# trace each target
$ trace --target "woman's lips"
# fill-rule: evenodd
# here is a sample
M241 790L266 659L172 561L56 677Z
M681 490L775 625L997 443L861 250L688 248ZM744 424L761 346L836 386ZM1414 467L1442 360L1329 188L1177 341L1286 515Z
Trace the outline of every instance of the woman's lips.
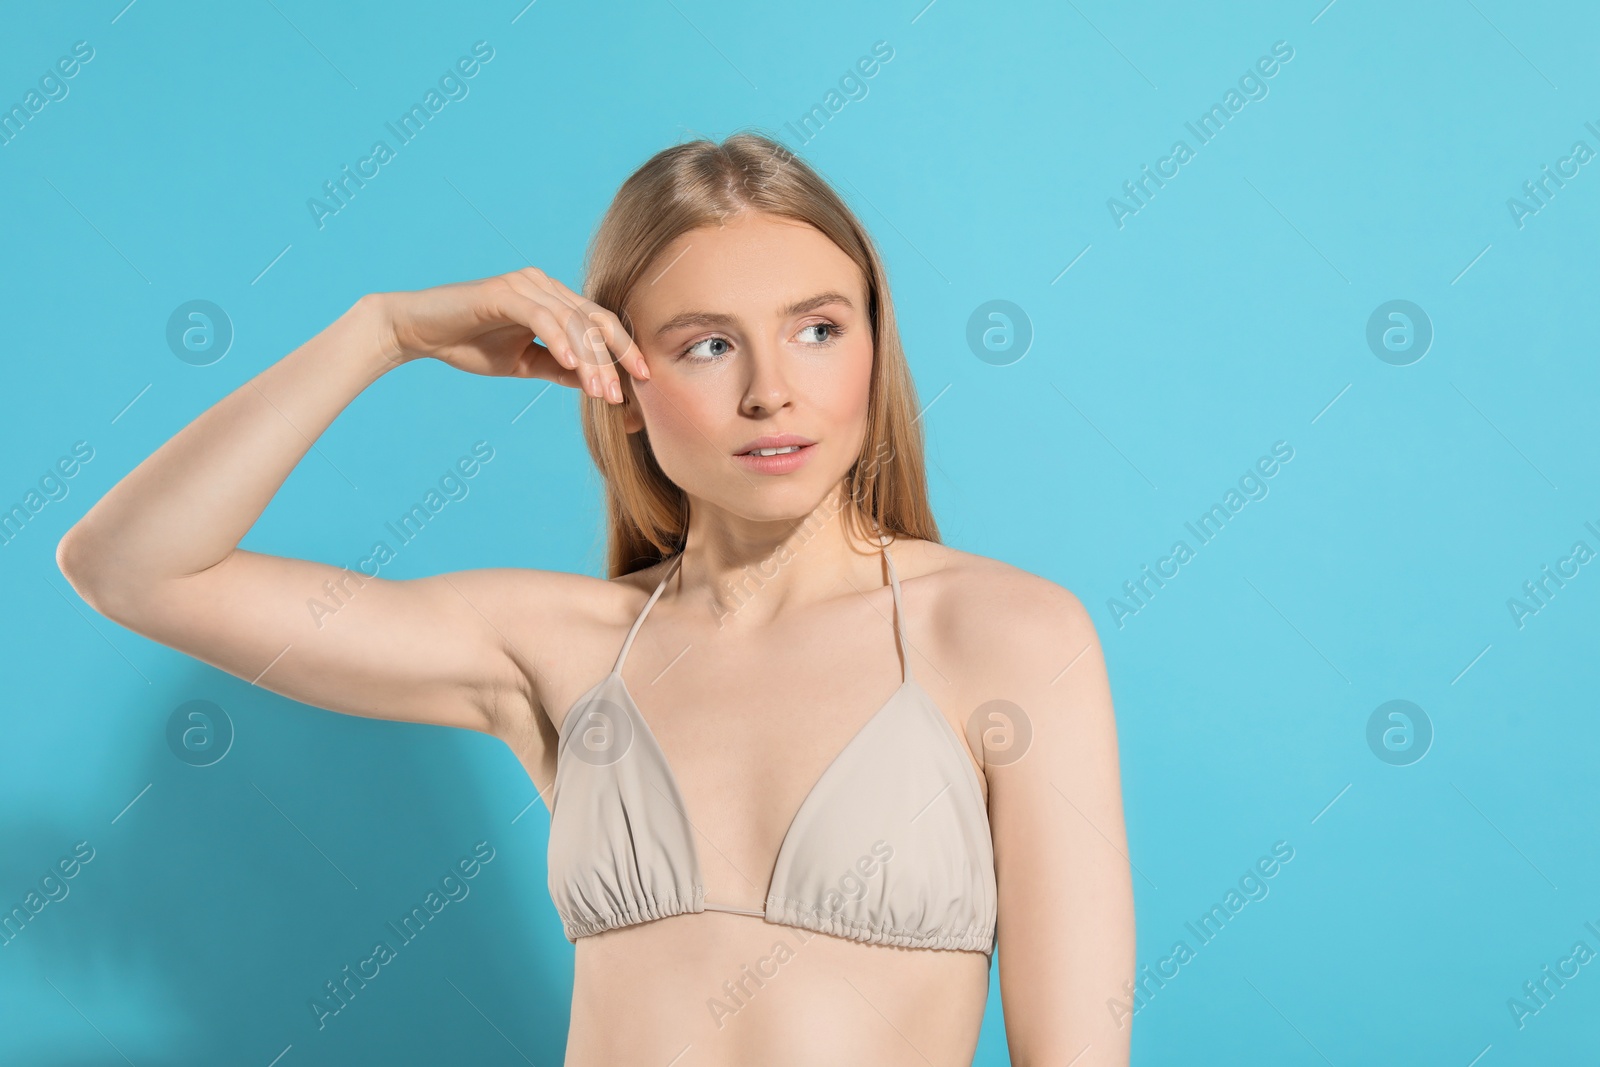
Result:
M738 454L733 457L747 470L762 474L785 474L798 469L809 461L810 455L815 450L816 444L799 446L796 450L768 456L749 454Z

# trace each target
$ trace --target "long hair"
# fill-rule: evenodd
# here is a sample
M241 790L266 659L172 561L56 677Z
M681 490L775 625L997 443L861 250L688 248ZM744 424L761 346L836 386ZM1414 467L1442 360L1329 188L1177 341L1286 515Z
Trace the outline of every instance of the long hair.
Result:
M858 536L875 537L880 531L938 542L940 536L929 504L915 386L900 341L885 269L868 232L832 187L787 147L758 133L739 132L719 143L701 138L663 149L638 168L620 187L592 239L585 262L583 295L617 316L631 335L636 336L627 311L629 299L657 256L683 233L750 211L808 223L830 239L857 264L866 280L874 355L864 442L846 477L843 496L844 520ZM688 530L688 497L660 468L650 446L647 429L629 435L624 429L622 407L579 393L584 439L605 486L607 522L607 572L613 578L644 568L683 550Z

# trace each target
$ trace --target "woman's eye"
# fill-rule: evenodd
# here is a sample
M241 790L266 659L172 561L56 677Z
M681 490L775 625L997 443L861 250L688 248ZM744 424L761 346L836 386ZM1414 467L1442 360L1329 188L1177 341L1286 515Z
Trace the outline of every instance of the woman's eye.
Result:
M825 330L829 332L829 336L825 339L821 338L817 339L817 343L826 344L830 343L842 332L842 328L831 322L824 322L809 325L802 329L802 333L808 330Z
M717 359L728 352L730 343L726 338L719 336L712 336L691 344L680 353L680 357L707 362ZM804 326L800 332L801 338L812 344L825 346L834 343L843 332L843 328L835 323L825 321ZM807 331L826 331L826 336L806 338ZM719 348L709 349L705 346L722 346Z
M725 353L727 344L726 339L721 337L710 337L691 345L684 351L683 355L695 355L707 359L714 358ZM712 344L720 344L724 346L722 350L712 353L699 353L695 351L703 346Z

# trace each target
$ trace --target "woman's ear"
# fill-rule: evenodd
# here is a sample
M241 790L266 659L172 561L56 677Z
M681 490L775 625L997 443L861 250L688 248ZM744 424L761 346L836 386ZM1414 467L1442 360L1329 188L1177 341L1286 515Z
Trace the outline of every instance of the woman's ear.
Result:
M623 420L623 427L626 433L634 433L644 429L645 425L638 400L631 387L625 387L623 391L624 403L620 406Z

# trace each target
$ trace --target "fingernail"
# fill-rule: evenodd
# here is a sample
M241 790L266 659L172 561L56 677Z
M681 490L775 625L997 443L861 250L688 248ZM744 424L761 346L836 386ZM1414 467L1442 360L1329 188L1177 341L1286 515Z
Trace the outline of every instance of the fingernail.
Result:
M620 381L613 380L608 385L608 392L613 403L621 403L623 399Z

